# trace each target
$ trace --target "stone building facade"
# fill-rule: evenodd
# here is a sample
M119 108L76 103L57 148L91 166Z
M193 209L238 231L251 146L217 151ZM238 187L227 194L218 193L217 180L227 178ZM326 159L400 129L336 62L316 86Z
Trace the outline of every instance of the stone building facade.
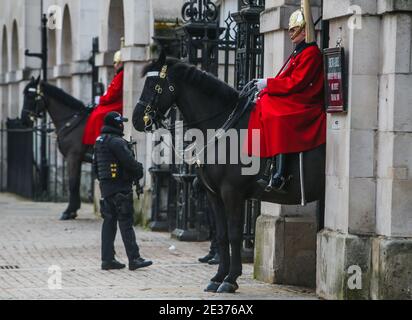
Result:
M317 293L322 297L330 299L412 299L412 291L412 176L411 172L412 150L411 138L412 112L410 105L412 101L412 2L400 0L326 0L311 1L315 20L322 11L324 20L329 22L329 47L335 47L338 41L344 47L348 89L347 113L329 114L327 132L325 227L317 236L313 224L315 207L309 206L305 209L264 204L262 214L258 220L256 234L260 235L255 250L259 253L255 268L256 276L264 280L278 283L301 284L314 284L315 277ZM291 51L286 31L288 16L300 2L291 0L272 0L266 2L266 8L261 17L261 30L265 35L265 74L270 77L278 69Z

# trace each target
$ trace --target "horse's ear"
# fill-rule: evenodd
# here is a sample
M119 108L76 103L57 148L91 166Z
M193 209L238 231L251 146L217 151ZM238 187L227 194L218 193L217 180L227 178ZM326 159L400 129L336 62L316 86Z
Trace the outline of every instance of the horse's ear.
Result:
M161 50L158 61L157 62L158 65L161 66L165 65L166 61L166 54L164 50L165 49L161 49Z
M36 80L37 85L40 81L40 75L39 75Z

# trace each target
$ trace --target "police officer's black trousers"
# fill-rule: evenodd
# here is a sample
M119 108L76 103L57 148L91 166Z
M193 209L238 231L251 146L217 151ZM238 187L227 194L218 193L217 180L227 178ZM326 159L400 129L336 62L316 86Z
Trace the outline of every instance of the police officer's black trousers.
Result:
M117 229L117 223L119 223L119 227L122 238L129 261L140 257L139 250L136 240L135 233L133 227L133 215L134 211L133 206L133 195L131 191L129 194L118 193L118 194L108 197L101 201L101 212L104 219L101 236L102 244L102 261L110 261L114 259L115 252L114 245Z
M211 241L211 243L209 253L215 255L217 252L218 254L218 248L216 227L216 223L215 219L214 214L211 209L211 208L208 207L206 210L207 210L207 218L209 225L209 237Z

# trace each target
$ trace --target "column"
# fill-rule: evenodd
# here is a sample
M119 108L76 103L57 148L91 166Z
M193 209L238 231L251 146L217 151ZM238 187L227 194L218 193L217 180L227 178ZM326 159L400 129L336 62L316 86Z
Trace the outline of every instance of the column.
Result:
M402 1L332 1L324 2L324 18L330 21L330 47L333 47L339 37L346 52L348 83L348 114L328 115L326 183L325 230L318 235L317 272L317 294L328 299L412 299L412 276L409 272L412 262L412 222L410 218L412 191L408 163L412 155L412 147L405 141L410 137L412 113L409 109L411 79L411 16L412 4ZM357 18L349 13L361 9Z
M283 206L271 203L262 202L262 211L256 222L256 231L254 275L256 279L271 283L315 287L316 271L316 236L317 228L316 219L317 203L310 203L306 207L294 206ZM264 36L265 47L264 60L264 77L274 77L281 68L293 50L293 45L288 34L289 16L300 7L300 0L268 0L265 4L265 11L261 14L260 29ZM311 1L313 18L315 22L320 15L320 1Z
M128 139L132 136L137 143L137 157L139 162L142 162L146 171L144 181L145 185L144 194L139 201L136 200L135 210L137 215L137 220L144 224L151 218L151 199L150 176L148 169L152 166L151 155L151 140L150 136L143 133L139 133L134 129L131 121L134 108L140 97L143 87L145 78L141 77L143 67L150 61L150 48L151 38L153 34L153 20L152 1L140 0L136 1L130 0L124 0L125 12L125 48L122 49L122 55L124 63L125 76L124 77L124 115L130 119L125 128L125 138Z

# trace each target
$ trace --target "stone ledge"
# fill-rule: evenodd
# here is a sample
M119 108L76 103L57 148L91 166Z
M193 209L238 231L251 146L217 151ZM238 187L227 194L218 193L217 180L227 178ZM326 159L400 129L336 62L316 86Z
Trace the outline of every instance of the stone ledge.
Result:
M97 54L96 53L95 62L96 66L101 67L108 66L112 67L113 65L113 60L114 52L101 52Z
M33 74L34 77L34 72L38 70L28 68L24 68L26 69L22 69L5 73L3 73L0 77L0 84L3 85L18 83L22 81L30 79L30 78Z
M140 46L126 47L122 49L122 56L123 62L146 62L150 60L150 47L145 45Z
M412 2L409 0L377 0L377 11L379 14L383 14L387 12L402 11L412 11Z
M91 65L87 62L89 61L76 61L71 64L71 71L72 75L85 74L90 74L92 70L91 69Z
M271 7L286 5L291 5L300 6L301 2L301 0L266 0L266 8ZM311 6L321 6L321 0L311 0L310 2Z
M287 218L262 215L257 218L256 228L254 275L256 279L270 283L311 287L315 287L316 243L316 223L311 218Z
M380 237L373 239L372 245L373 247L372 254L373 267L371 291L372 299L412 300L412 238L386 238Z
M341 299L370 299L370 292L369 288L371 276L371 239L368 237L361 237L349 234L344 234L325 229L317 235L317 241L316 290L318 295L323 298L332 300ZM349 284L350 278L354 273L349 274L348 269L353 266L360 268L361 272L361 289L350 289Z
M71 65L69 64L65 64L63 65L58 65L53 68L53 72L52 77L55 78L71 77Z
M412 299L412 238L375 237L361 237L350 234L344 234L329 230L324 230L318 234L317 249L317 293L321 298L329 299ZM361 273L361 287L357 289L350 289L349 285L356 273L348 273L350 266L359 266Z
M323 19L328 20L337 18L341 17L350 16L354 14L354 10L350 10L350 6L356 6L360 7L361 11L361 15L377 15L377 8L376 1L364 0L329 0L324 2L323 15Z

